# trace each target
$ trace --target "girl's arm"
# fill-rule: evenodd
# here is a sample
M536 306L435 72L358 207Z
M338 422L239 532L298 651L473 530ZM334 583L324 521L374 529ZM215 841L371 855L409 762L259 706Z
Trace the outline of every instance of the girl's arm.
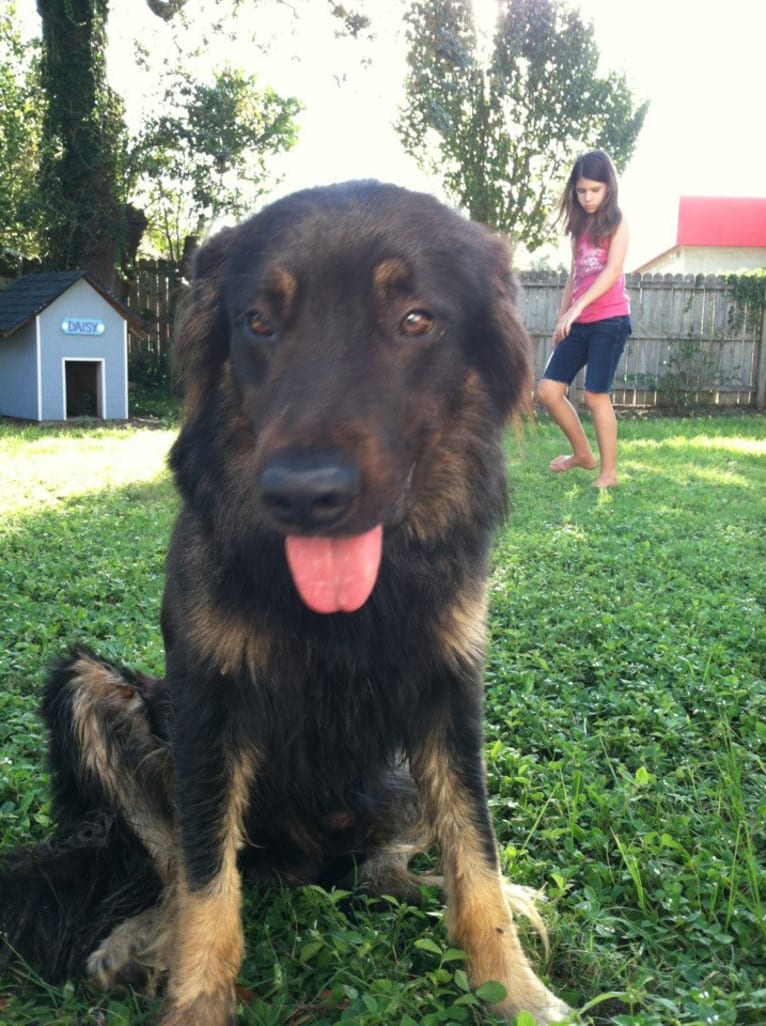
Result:
M565 334L560 334L559 329L562 321L570 307L573 289L574 279L575 244L572 240L572 256L569 274L564 287L556 324L552 338L552 342L554 346L565 337Z
M572 325L582 314L587 307L611 288L622 274L628 247L629 234L625 218L623 217L612 238L606 267L577 301L566 308L562 305L563 312L559 316L553 338L554 344L568 335ZM567 296L566 287L564 298L571 302L571 287ZM568 287L572 277L571 273L567 283Z

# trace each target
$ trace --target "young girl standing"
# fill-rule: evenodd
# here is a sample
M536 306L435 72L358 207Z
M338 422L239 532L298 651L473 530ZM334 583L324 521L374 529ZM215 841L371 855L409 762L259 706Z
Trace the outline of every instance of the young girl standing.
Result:
M601 151L591 151L578 158L572 170L560 204L565 232L572 240L572 262L552 340L554 349L535 393L567 437L573 453L556 457L549 466L554 473L576 468L595 469L597 462L577 413L565 394L579 371L586 365L585 400L592 417L600 458L599 474L593 484L600 488L617 486L617 422L610 396L615 372L631 329L629 301L625 289L624 266L628 243L628 229L618 204L618 183L611 159Z

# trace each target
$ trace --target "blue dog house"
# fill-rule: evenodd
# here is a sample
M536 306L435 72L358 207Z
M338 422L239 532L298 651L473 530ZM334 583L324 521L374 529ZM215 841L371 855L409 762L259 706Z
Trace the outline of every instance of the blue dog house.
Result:
M140 334L146 333L146 325L93 276L83 270L31 274L14 281L0 296L0 414L35 421L62 421L72 417L88 416L104 419L127 419L128 412L128 327Z

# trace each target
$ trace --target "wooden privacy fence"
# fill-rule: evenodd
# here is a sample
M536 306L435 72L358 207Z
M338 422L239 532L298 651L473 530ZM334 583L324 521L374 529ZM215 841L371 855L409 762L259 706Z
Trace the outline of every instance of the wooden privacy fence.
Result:
M627 277L633 331L616 374L614 400L618 405L635 407L654 406L732 405L766 407L766 354L764 350L764 304L738 301L734 287L724 276L632 275ZM129 290L128 305L147 320L152 328L147 339L130 339L131 376L160 379L166 371L174 324L188 289L178 270L171 263L143 261ZM522 272L519 303L522 317L533 340L536 378L542 374L550 352L550 340L556 320L566 275L553 272ZM582 399L583 374L574 382L574 399Z
M147 337L129 336L129 367L131 378L158 383L167 379L170 350L175 327L182 304L188 292L188 287L177 265L167 261L145 260L139 263L135 278L129 283L126 302L129 307L147 322L149 329Z
M670 406L715 405L766 406L766 355L764 351L764 304L738 301L734 286L724 276L628 275L626 282L631 304L632 334L628 341L614 382L614 400L619 406ZM551 351L550 340L557 317L566 275L547 272L521 273L520 311L534 342L536 377L541 375ZM574 384L575 399L582 399L583 377L580 373Z

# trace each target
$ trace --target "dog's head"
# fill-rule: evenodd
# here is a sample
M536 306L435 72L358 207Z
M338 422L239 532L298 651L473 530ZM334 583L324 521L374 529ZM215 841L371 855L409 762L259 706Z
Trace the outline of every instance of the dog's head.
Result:
M242 225L215 235L198 255L193 300L179 336L178 351L185 381L190 424L202 417L227 437L227 466L236 468L244 514L285 537L292 576L305 603L317 611L355 610L365 601L376 579L384 533L401 526L425 537L482 514L483 505L497 505L498 481L502 482L498 441L505 421L528 399L531 386L527 337L516 313L509 252L503 241L427 196L371 181L304 191L276 202Z

